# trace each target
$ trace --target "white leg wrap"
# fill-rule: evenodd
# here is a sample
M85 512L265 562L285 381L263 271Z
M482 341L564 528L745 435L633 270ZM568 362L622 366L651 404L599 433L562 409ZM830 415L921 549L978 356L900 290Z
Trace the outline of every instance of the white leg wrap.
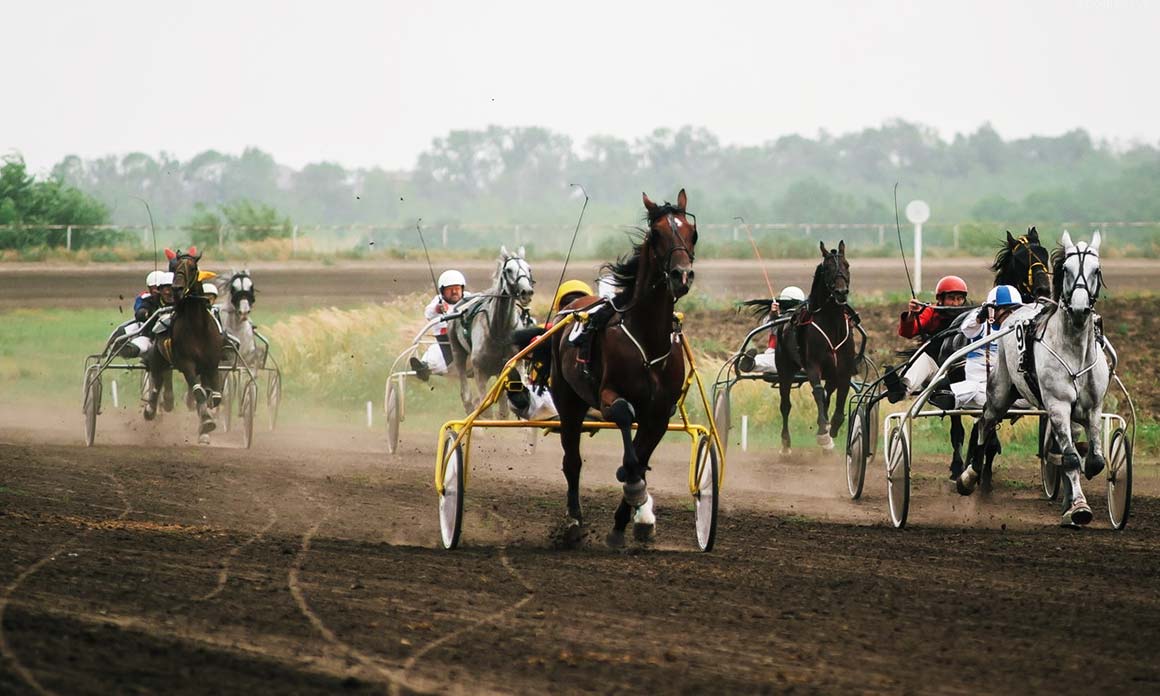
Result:
M654 512L654 503L651 494L648 494L644 503L635 509L633 519L634 524L655 525L656 519Z

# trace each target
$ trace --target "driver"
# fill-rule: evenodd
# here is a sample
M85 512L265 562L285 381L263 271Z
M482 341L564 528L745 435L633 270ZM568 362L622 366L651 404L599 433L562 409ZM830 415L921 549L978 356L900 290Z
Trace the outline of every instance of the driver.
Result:
M158 306L159 282L164 273L160 271L153 271L148 273L145 280L147 289L137 295L134 301L134 317L123 323L114 331L109 340L110 345L121 336L138 333L142 324L153 311L148 308ZM125 358L132 358L139 357L148 347L149 339L143 336L137 336L124 343L118 351L118 355Z
M740 365L743 371L752 372L776 373L775 353L777 345L777 326L772 326L770 330L766 348L763 353L758 354L755 347L745 352L749 360L743 359ZM769 316L767 321L772 321L779 317L783 312L791 312L806 301L806 296L803 290L796 286L786 286L771 304Z
M442 375L447 373L452 356L448 325L444 320L435 325L436 343L429 346L422 359L412 356L409 362L417 377L426 382L431 374ZM438 293L427 305L424 310L424 316L429 321L446 314L458 303L468 295L466 291L466 279L460 271L449 268L440 275L437 282Z
M939 280L935 290L936 304L932 306L912 298L909 302L907 311L901 314L898 327L898 335L907 338L920 338L928 342L900 376L893 368L886 369L885 380L889 402L895 403L923 388L938 368L936 357L942 341L928 340L951 325L955 318L965 310L957 310L967 304L968 289L964 279L954 275L948 275Z
M966 317L959 329L971 343L999 329L1012 312L1024 306L1019 291L1011 285L1000 285L991 289L983 306ZM999 359L998 341L992 340L987 344L968 353L964 369L965 380L950 384L951 390L954 394L957 408L982 408L985 404L988 375L992 365Z

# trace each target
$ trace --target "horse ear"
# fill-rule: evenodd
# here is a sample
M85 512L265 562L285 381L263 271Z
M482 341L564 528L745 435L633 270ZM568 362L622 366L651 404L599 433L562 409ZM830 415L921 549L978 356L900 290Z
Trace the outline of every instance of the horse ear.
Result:
M683 187L678 194L677 199L677 206L682 210L686 210L687 200L686 190Z
M844 256L845 254L846 247L845 246L844 240L841 240L838 247L838 251L840 255Z
M521 245L518 249L517 254L517 255L520 259L524 259L525 257L525 247Z
M177 255L176 252L169 248L165 248L164 251L165 257L169 260L175 259Z
M647 210L652 211L657 208L656 204L650 200L646 193L642 192L643 203Z
M1006 232L1006 237L1008 246L1015 246L1016 242L1008 229Z
M824 241L819 240L819 247L822 255L824 256L828 253L826 249Z
M1075 247L1067 230L1065 230L1061 237L1061 243L1065 250Z
M501 245L501 256L505 259L510 258L510 254L506 248L506 245Z
M1035 243L1039 243L1040 241L1038 232L1035 226L1028 227L1027 238Z
M1101 242L1102 241L1100 232L1096 231L1093 235L1092 239L1089 246L1090 249L1098 253Z

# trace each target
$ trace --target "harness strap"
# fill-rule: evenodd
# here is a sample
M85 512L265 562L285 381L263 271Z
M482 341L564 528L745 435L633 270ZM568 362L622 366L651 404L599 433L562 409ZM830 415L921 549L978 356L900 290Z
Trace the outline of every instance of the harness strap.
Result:
M642 358L644 364L646 368L650 368L658 364L662 364L668 359L671 354L671 344L669 351L662 356L652 360L649 359L642 345L629 330L626 324L622 322L618 326L636 347Z
M837 361L836 352L851 338L849 314L843 313L846 333L843 339L836 345L832 341L823 329L817 323L813 321L812 317L804 323L814 327L822 336L826 341L829 346L832 357L837 365Z

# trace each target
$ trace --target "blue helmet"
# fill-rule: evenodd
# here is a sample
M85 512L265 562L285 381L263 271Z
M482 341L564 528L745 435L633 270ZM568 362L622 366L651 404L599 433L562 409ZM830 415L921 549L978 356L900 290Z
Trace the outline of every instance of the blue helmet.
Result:
M1018 306L1023 304L1021 296L1019 292L1015 287L1008 285L998 285L991 289L988 294L986 301L987 304L997 307L1001 307Z

